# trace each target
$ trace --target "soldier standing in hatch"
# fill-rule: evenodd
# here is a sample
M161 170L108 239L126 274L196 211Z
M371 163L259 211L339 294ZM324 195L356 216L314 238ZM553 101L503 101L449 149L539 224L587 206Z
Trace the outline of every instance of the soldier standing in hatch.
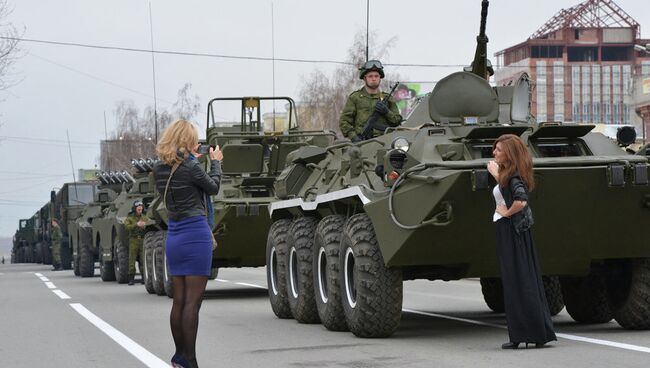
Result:
M360 78L364 81L365 85L360 89L351 93L348 98L341 114L339 124L341 130L344 136L355 142L363 140L360 136L366 123L373 112L375 112L379 115L378 122L391 126L398 126L402 119L397 104L391 97L387 103L382 101L386 94L379 89L381 80L384 76L383 66L379 60L368 60L360 69Z
M143 209L144 209L142 201L136 200L133 205L133 209L124 222L125 227L129 235L129 251L128 266L129 280L128 285L133 285L135 276L135 263L141 252L145 230L145 225L148 220L147 216L143 214ZM141 259L138 261L141 272L144 266ZM145 280L141 280L142 284Z
M57 219L52 218L51 222L52 226L51 233L51 242L53 272L54 271L62 270L61 257L61 241L63 236Z

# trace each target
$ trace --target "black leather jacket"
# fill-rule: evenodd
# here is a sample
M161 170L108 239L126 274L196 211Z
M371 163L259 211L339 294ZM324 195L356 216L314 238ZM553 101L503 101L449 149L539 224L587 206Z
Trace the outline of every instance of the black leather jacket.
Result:
M220 189L221 169L220 161L215 160L211 161L209 174L205 172L198 161L189 159L184 160L173 174L169 186L167 193L166 204L169 219L177 221L194 216L205 216L207 207L205 202L206 194L211 195L216 195ZM162 197L165 193L165 189L172 167L160 161L153 168L156 188Z

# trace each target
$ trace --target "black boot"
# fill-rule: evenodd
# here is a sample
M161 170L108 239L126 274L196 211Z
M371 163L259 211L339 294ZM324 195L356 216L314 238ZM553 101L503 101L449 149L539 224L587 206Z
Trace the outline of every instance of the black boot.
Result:
M132 274L130 274L129 277L128 285L130 286L134 285L134 277L136 277Z

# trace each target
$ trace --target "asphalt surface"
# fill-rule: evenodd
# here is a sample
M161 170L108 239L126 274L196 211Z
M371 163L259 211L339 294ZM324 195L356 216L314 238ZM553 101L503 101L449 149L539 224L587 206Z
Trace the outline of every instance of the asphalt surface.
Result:
M501 350L500 345L507 340L504 316L489 311L482 298L477 280L450 282L410 281L405 283L402 325L390 339L360 339L347 332L329 332L320 325L307 325L275 318L267 298L265 269L220 269L219 280L209 281L201 312L197 352L201 367L346 367L350 368L395 367L647 367L650 360L650 331L630 331L621 329L616 322L593 325L578 325L563 311L553 318L559 340L542 349ZM98 277L76 278L71 271L50 272L50 266L23 264L0 264L0 367L166 367L174 349L168 325L170 299L147 294L142 285L130 286L104 282Z

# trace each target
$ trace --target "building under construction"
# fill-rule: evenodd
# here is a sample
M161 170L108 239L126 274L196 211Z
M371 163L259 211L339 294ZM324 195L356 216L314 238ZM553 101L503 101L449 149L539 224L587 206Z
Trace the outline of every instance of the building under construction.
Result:
M522 72L527 72L536 83L532 98L532 112L539 123L552 121L584 123L633 124L641 127L641 119L635 112L636 106L633 80L650 76L650 53L636 50L646 45L650 40L641 39L640 26L633 18L611 0L588 0L568 9L562 9L524 42L496 53L498 67L495 76L496 85L506 84Z

